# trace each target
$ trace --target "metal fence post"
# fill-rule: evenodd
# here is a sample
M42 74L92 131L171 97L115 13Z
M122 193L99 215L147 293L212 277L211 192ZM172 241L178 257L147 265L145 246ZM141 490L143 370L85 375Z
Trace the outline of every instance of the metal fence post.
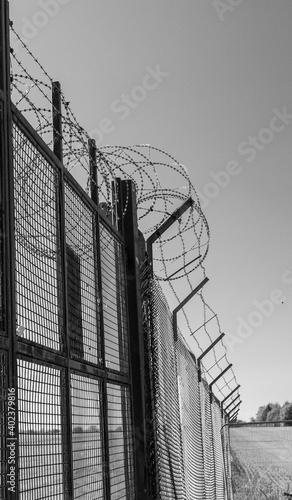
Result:
M16 344L17 342L16 329L16 302L15 279L15 244L14 221L14 196L13 163L12 122L10 88L11 84L10 77L10 53L9 30L9 5L7 0L0 1L0 82L1 124L0 128L1 138L1 170L0 174L2 194L1 195L1 216L3 224L1 239L1 244L3 252L3 269L4 315L4 328L5 334L8 338L9 358L8 371L8 387L15 390L15 425L14 434L16 446L15 451L15 488L13 492L8 490L8 475L11 470L7 460L6 465L6 480L7 498L14 498L18 497L18 450L19 440L18 417ZM5 428L6 434L6 452L9 457L8 447L8 442L7 414L6 416Z
M137 218L137 212L135 188L133 181L120 181L120 201L123 217L122 223L125 243L125 247L127 264L126 268L128 305L130 349L130 360L132 383L133 408L134 446L135 483L136 497L140 500L148 500L147 454L146 445L146 421L144 381L145 377L144 372L144 347L140 282L139 242Z

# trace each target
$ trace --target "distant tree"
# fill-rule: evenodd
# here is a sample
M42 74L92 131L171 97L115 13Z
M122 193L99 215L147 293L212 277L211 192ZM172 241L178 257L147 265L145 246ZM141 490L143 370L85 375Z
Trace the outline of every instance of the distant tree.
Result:
M256 415L255 420L258 422L263 422L267 421L267 417L268 413L272 410L272 404L270 403L264 406L260 406Z
M286 402L282 407L280 411L280 420L292 420L292 403ZM292 425L292 423L287 423L287 425Z
M254 417L251 417L250 421L251 423L255 423L256 421Z
M73 432L76 433L82 433L83 431L83 427L81 426L77 426L73 428Z
M267 421L275 422L280 420L280 415L281 407L279 403L274 403L276 404L271 404L272 408L271 409L267 414Z

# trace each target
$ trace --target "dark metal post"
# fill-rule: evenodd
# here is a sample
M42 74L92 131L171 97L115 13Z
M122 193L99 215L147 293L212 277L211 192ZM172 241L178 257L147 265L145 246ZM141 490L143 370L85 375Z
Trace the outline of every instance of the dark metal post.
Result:
M1 245L3 254L3 274L4 314L4 329L5 335L8 339L9 352L8 383L8 387L15 390L15 414L16 418L14 438L16 438L15 459L18 464L18 438L19 440L18 417L17 380L17 366L16 305L15 274L15 244L14 221L14 190L13 167L12 122L10 88L11 84L10 75L10 54L9 31L9 5L7 0L1 0L0 5L0 111L0 169L1 191L1 204L0 208L2 221ZM5 482L7 498L18 498L19 487L18 486L18 469L16 466L15 485L15 492L9 491L7 481L10 470L10 466L6 460ZM8 454L8 438L7 419L5 428L6 432L6 450L0 452Z
M62 126L62 120L61 97L61 86L59 82L53 82L52 91L52 103L53 125L53 150L58 159L62 162L63 160L63 149Z
M221 405L223 407L224 402L232 396L230 395L232 395L242 386L238 385L237 386L234 390L233 390L222 400Z
M173 325L174 341L177 341L177 316L178 312L189 302L189 300L210 280L206 277L185 299L173 310Z
M89 148L90 170L90 178L91 184L90 182L91 192L91 197L93 201L97 206L98 204L98 188L97 169L96 148L96 141L93 139L89 139L88 144Z
M192 205L193 207L194 201L190 198L184 202L176 211L172 213L168 219L147 239L147 250L150 268L153 274L153 243L176 222L183 214L186 210L187 211Z
M235 409L240 406L240 405L242 401L239 401L232 410L228 413L227 412L227 416L229 419L233 417L231 416ZM235 411L234 415L236 413Z
M235 398L225 407L225 412L239 397L240 399L240 395L239 395Z
M209 385L210 396L210 400L212 403L212 387L228 370L234 365L230 364L213 380L212 381Z
M133 424L135 431L135 446L134 453L136 497L140 500L148 500L148 489L147 464L145 408L144 377L144 347L140 282L139 243L135 187L132 181L127 181L120 182L120 198L122 208L126 207L125 211L122 210L123 214L123 227L125 244L125 248L127 259L127 293L129 312L130 359L132 384L133 408Z
M236 412L232 417L230 421L230 423L235 422L237 418L239 411L240 410L236 411Z
M204 356L212 349L214 348L214 347L225 335L226 334L222 333L203 353L199 356L197 360L198 364L198 381L201 382L201 361Z
M68 300L68 267L70 267L68 261L68 256L71 255L66 243L65 210L65 200L64 177L63 166L60 166L58 173L58 184L56 209L57 211L58 231L57 238L60 239L60 255L57 255L57 270L58 278L62 283L61 288L58 292L60 296L60 310L63 320L60 331L64 351L69 361L70 355L69 309ZM65 442L62 442L62 446L64 459L64 485L67 498L73 498L73 467L72 430L72 414L71 393L70 389L71 385L71 376L69 362L66 371L62 377L67 386L61 390L62 403L61 407L62 411L62 422L63 428L62 433L65 437ZM53 131L53 152L61 163L63 160L62 117L61 100L61 87L59 82L53 82L52 89L52 109Z

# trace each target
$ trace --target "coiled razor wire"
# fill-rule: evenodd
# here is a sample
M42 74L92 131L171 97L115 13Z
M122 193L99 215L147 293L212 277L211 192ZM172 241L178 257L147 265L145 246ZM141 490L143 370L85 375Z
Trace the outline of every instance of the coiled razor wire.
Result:
M148 145L134 146L104 146L96 149L97 165L97 190L101 207L106 207L107 214L116 215L116 205L118 194L113 186L117 177L132 180L136 188L139 226L146 239L161 226L174 211L191 197L194 203L155 244L153 250L155 279L160 281L164 292L172 298L175 308L197 284L199 278L206 277L204 262L208 253L210 241L210 233L207 221L202 211L199 198L189 176L187 168L167 153ZM14 103L50 148L54 149L54 135L52 117L52 90L54 81L16 32L11 22L11 33L20 48L18 52L11 49L11 94ZM63 164L90 195L90 188L94 183L90 173L89 135L78 122L65 95L61 92L62 121ZM202 328L199 335L192 335L195 329L187 310L182 310L183 333L185 338L191 337L191 348L197 356L204 351L206 342L210 345L222 332L220 322L214 311L207 303L202 290L197 294L196 313L201 319ZM30 164L30 171L26 172L25 178L16 179L16 182L25 183L28 189L30 184L40 182L44 200L39 208L49 212L54 199L45 189L42 179L44 175L43 164L36 156L41 153L34 152ZM204 360L203 376L209 382L222 372L228 363L225 344L221 341ZM16 238L29 242L31 252L33 244L37 254L46 256L47 248L55 247L48 241L49 235L45 235L43 240L32 241L29 235L17 233L17 228L26 226L20 220L16 222ZM229 393L237 382L232 368L229 377L223 376L215 386L217 393L224 397ZM24 206L19 216L23 218L32 216ZM25 139L21 147L28 148ZM48 258L54 258L51 249ZM80 251L87 252L86 247ZM77 216L82 218L82 212Z

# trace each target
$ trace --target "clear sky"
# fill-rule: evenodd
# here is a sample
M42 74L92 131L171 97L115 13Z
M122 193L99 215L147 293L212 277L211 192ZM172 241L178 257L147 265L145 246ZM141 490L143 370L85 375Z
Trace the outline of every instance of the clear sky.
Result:
M291 162L292 102L291 86L292 0L122 0L10 0L10 9L15 28L54 79L59 80L80 123L100 144L121 145L150 144L164 150L188 167L194 186L198 189L211 232L210 250L205 265L210 282L205 288L206 298L219 315L223 330L227 334L228 356L241 386L242 403L240 418L248 419L255 414L259 406L268 402L292 401L292 319L291 198L292 176ZM145 93L130 103L123 103L123 94L130 94L137 85L144 85ZM147 76L156 70L156 83Z

